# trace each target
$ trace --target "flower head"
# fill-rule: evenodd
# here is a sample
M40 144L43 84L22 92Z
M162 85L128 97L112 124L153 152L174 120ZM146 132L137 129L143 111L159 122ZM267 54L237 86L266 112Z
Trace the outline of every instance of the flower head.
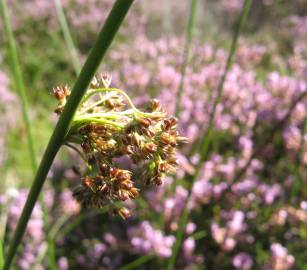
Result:
M142 111L136 108L128 95L122 90L115 88L109 88L111 81L111 76L100 75L93 80L76 113L69 132L64 143L78 150L86 162L87 168L79 186L74 191L74 197L85 207L102 207L108 205L114 206L114 202L137 198L139 191L145 186L158 185L162 184L164 176L170 173L174 173L178 164L176 154L178 145L188 140L180 135L177 129L177 118L168 116L162 109L160 103L156 100L151 101L146 111ZM69 88L66 86L54 88L54 95L60 101L56 112L60 114L70 93ZM120 169L118 162L120 157L128 157L133 165L129 170ZM125 217L129 216L127 209L120 208L117 212Z

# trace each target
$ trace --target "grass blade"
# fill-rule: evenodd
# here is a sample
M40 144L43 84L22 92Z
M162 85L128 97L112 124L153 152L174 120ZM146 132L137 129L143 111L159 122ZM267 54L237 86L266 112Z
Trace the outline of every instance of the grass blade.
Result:
M34 143L30 121L28 112L29 108L25 90L24 83L18 58L16 46L12 30L10 25L8 11L7 6L5 0L0 0L0 11L3 24L4 31L7 37L8 41L9 57L10 55L12 73L14 77L15 83L21 102L23 120L25 125L27 137L27 141L33 172L35 172L37 168L37 164Z
M191 4L189 17L188 21L186 34L185 45L183 55L183 61L181 67L181 77L180 82L179 89L176 101L175 116L178 118L180 114L182 96L184 91L184 87L186 71L188 65L189 57L190 45L192 40L196 14L197 0L191 0Z
M77 50L74 44L72 37L66 18L62 5L60 1L61 0L54 0L54 2L58 19L60 24L67 47L71 56L72 62L76 75L78 75L81 69L81 66Z
M25 205L20 218L13 238L10 244L3 269L4 270L9 270L25 230L34 206L37 200L49 170L57 153L61 146L68 131L75 112L89 84L112 41L129 9L133 2L133 0L117 0L114 5L103 27L100 32L94 45L80 73L74 86L70 97L62 113L52 134L39 167L37 172Z
M217 106L221 99L223 92L223 88L225 80L233 62L233 58L236 51L238 38L245 22L250 9L251 4L252 0L245 0L242 9L240 17L238 26L233 36L230 50L224 71L222 76L217 87L217 96L213 103L213 107L211 113L209 117L209 122L208 127L204 135L200 145L200 154L201 158L196 168L195 173L192 178L189 182L191 187L192 187L199 174L202 162L206 160L208 153L209 146L211 142L212 132L214 120L215 115ZM175 264L176 260L183 238L184 233L184 229L187 223L189 215L189 209L187 208L187 204L191 195L191 190L189 190L189 194L186 199L184 209L179 221L179 227L176 236L176 241L173 248L173 252L168 262L166 270L170 270L174 269Z
M143 263L147 263L150 260L154 258L154 255L144 255L146 256L142 256L120 268L118 269L121 270L129 270L134 269L139 266L145 264Z

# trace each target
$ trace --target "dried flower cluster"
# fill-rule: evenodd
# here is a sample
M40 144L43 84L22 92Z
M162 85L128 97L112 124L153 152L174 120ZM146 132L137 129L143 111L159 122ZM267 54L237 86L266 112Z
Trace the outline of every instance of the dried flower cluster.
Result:
M136 108L127 94L120 89L110 88L111 78L107 76L99 76L93 80L75 116L69 133L66 138L65 143L79 152L88 165L81 184L74 190L74 197L85 207L101 207L107 205L111 205L118 200L123 201L136 198L142 186L161 185L163 177L167 174L175 172L177 164L176 151L179 144L186 142L186 138L179 135L177 128L177 119L173 117L168 117L157 100L152 100L145 113ZM59 104L55 112L60 114L70 93L69 88L67 86L53 88L54 96L59 100ZM117 159L127 157L130 163L129 169L120 169ZM128 210L120 208L118 213L125 217L129 216Z

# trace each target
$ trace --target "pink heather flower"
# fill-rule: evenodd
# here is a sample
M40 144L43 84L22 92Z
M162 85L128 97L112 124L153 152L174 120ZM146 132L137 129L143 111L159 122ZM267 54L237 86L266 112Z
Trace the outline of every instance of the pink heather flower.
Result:
M105 244L101 243L96 243L93 247L91 251L90 255L94 257L93 258L98 260L107 249L107 246Z
M240 252L242 253L239 253L234 257L232 262L234 267L241 270L247 270L251 269L253 265L253 261L251 256L248 254L244 252Z
M292 269L293 265L294 267L295 260L293 256L288 254L288 250L280 244L278 243L273 243L270 248L272 256L272 266L274 270L287 270Z
M245 216L244 212L240 211L235 211L232 218L228 223L227 225L230 230L233 234L236 234L241 232L245 230L246 229L246 225L244 222Z
M272 204L281 193L281 188L279 184L274 184L271 186L270 186L266 184L262 184L259 186L259 190L262 192L263 198L265 203L269 205Z
M235 192L237 194L247 193L251 191L252 189L256 187L257 181L257 179L249 179L251 178L235 183L232 187L233 192Z
M67 258L62 256L62 258L61 256L58 260L58 266L60 270L68 270L69 268L68 260Z
M307 201L302 201L300 204L301 209L305 210L306 212L307 210Z
M193 233L194 233L194 232L196 229L196 224L192 222L188 222L185 229L186 233L189 235Z
M128 237L129 235L131 245L136 249L136 251L144 254L148 254L153 253L160 257L165 258L170 257L172 253L172 247L175 241L175 236L165 236L162 231L153 228L148 221L143 221L139 226L128 228Z
M230 237L227 237L224 242L222 246L222 248L226 251L230 251L234 249L237 243L235 239Z
M297 152L300 148L302 136L301 137L301 132L299 128L295 126L289 126L284 132L283 136L284 138L285 144L287 149L292 150L296 150Z
M175 194L171 197L166 198L164 204L164 216L166 221L174 221L178 220L183 210L184 206L185 200L188 194L187 190L181 186L177 186L175 192Z
M80 206L77 201L73 198L72 193L70 190L66 189L60 193L60 204L62 212L69 216L72 215L78 214L80 210Z
M187 257L191 256L195 249L195 240L192 238L190 237L186 239L183 243L183 252L186 257Z

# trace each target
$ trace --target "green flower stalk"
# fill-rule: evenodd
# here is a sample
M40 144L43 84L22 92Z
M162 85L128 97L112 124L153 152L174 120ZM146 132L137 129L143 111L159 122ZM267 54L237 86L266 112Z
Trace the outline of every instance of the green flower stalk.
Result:
M64 143L78 152L87 165L80 184L74 191L74 196L83 207L97 207L112 206L124 219L130 215L129 209L116 207L115 202L136 198L143 187L162 184L164 176L170 173L174 173L178 164L176 157L177 146L187 141L185 137L180 136L177 130L177 119L169 116L162 110L160 103L156 100L151 101L143 112L136 108L129 96L122 90L115 88L110 88L111 77L103 75L96 77L92 81L75 114ZM70 94L69 87L55 87L53 91L55 97L60 101L54 112L60 115ZM124 157L128 159L128 168L122 169L119 160Z

